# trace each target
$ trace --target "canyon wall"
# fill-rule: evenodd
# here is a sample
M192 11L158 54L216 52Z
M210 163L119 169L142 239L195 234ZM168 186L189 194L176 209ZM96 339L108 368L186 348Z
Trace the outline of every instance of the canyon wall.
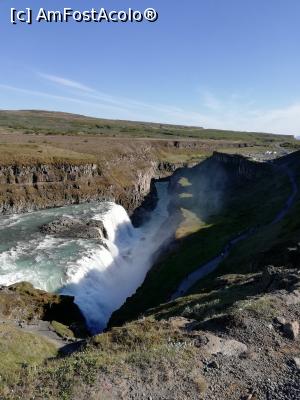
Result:
M119 160L112 160L102 164L93 163L73 164L69 162L51 163L34 163L30 165L0 165L0 213L5 214L26 212L41 209L81 203L88 201L103 200L114 201L123 206L131 214L136 209L137 221L146 209L151 210L155 204L156 199L155 190L152 184L154 179L161 179L170 176L178 169L193 166L197 163L169 162L156 160L150 157L138 158L123 158ZM257 163L238 155L231 155L223 153L214 152L212 156L213 160L233 168L237 175L243 178L252 179L264 168L262 163Z

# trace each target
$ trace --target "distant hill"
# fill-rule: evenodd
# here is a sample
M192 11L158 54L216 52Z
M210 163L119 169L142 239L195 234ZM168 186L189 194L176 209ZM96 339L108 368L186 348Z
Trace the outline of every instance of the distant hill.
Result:
M199 139L205 140L209 139L218 140L244 140L256 142L268 142L288 140L289 141L293 140L293 136L289 135L277 135L266 133L234 131L211 129L205 129L201 127L142 122L114 120L89 117L75 114L71 114L60 112L40 111L36 110L8 111L2 110L0 113L0 132L4 130L8 133L13 132L31 134L60 135L94 135L106 137L126 137L149 138L164 138L168 139L172 138Z

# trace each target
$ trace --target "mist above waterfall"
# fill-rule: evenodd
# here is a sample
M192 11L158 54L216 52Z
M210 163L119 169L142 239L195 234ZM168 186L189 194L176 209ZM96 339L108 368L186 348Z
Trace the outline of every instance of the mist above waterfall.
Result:
M207 221L211 216L216 215L221 211L225 204L230 181L233 182L233 177L229 176L229 172L224 166L217 162L212 158L210 158L192 168L188 168L182 169L175 173L171 180L172 195L171 200L178 208L184 208L195 212L203 221Z

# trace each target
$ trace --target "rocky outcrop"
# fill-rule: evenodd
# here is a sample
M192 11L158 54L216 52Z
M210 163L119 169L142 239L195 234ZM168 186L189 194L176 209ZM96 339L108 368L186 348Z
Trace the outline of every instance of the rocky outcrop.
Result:
M296 340L299 335L299 325L298 321L293 321L284 324L283 329L286 335L293 340Z
M11 165L13 166L0 166L0 184L19 184L30 185L55 182L68 182L66 181L74 182L81 178L90 179L101 174L101 172L96 164L73 165L69 164L46 165L40 164L39 165L27 166Z
M29 283L25 282L21 282L7 287L2 285L0 288L0 320L17 322L21 323L25 322L36 323L40 321L57 321L69 327L79 336L83 336L87 334L87 329L85 324L85 320L79 308L74 302L74 297L65 295L52 294L41 290L36 289Z
M96 164L71 165L72 164L37 164L29 166L11 165L13 166L0 166L0 213L16 213L30 211L50 207L54 207L86 201L108 196L108 198L112 196L108 187L104 194L102 184L102 172Z
M42 233L59 237L71 238L92 239L96 239L100 240L106 238L107 238L107 232L104 226L102 221L98 220L75 219L70 217L62 217L54 221L44 225L42 225L40 229Z
M197 346L201 346L204 351L211 355L221 354L227 356L235 356L235 357L239 356L247 351L247 346L239 341L232 339L224 339L210 333L199 332L194 335L198 339Z
M260 174L269 169L269 165L265 163L258 162L251 160L246 157L236 154L229 154L217 152L213 152L212 159L227 166L232 168L237 176L246 179L252 179L256 177Z

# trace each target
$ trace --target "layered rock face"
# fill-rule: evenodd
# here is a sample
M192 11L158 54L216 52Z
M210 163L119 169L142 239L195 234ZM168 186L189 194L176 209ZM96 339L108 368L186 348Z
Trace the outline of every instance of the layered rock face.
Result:
M27 166L20 166L16 165L10 166L0 167L0 184L30 184L49 183L55 181L74 181L79 178L84 177L92 177L100 174L96 164L75 165L65 164L51 166L40 164L39 165Z
M77 204L89 201L102 200L114 201L123 206L129 214L143 205L139 213L143 213L145 207L149 210L154 207L156 199L155 190L152 183L154 179L159 179L171 176L178 168L193 167L196 163L165 162L151 159L150 157L140 158L134 159L124 159L107 161L105 164L87 163L82 164L62 163L45 164L37 163L30 165L12 165L0 166L0 212L5 214L26 212L46 208L57 207L70 204ZM239 176L250 179L255 177L258 172L263 167L257 168L257 163L238 155L231 155L215 152L212 157L215 161L231 166ZM136 220L141 219L137 216Z
M237 176L242 178L251 179L255 178L257 175L263 172L268 169L268 165L264 163L256 162L240 155L222 153L218 152L213 152L212 159L221 163L229 167L233 168L236 175Z
M97 187L101 180L101 172L96 164L75 165L67 164L55 164L51 165L41 164L34 164L36 165L24 166L13 165L0 167L0 212L5 213L15 213L28 211L67 204L77 203L88 200L95 199L104 195L101 190L101 186Z

